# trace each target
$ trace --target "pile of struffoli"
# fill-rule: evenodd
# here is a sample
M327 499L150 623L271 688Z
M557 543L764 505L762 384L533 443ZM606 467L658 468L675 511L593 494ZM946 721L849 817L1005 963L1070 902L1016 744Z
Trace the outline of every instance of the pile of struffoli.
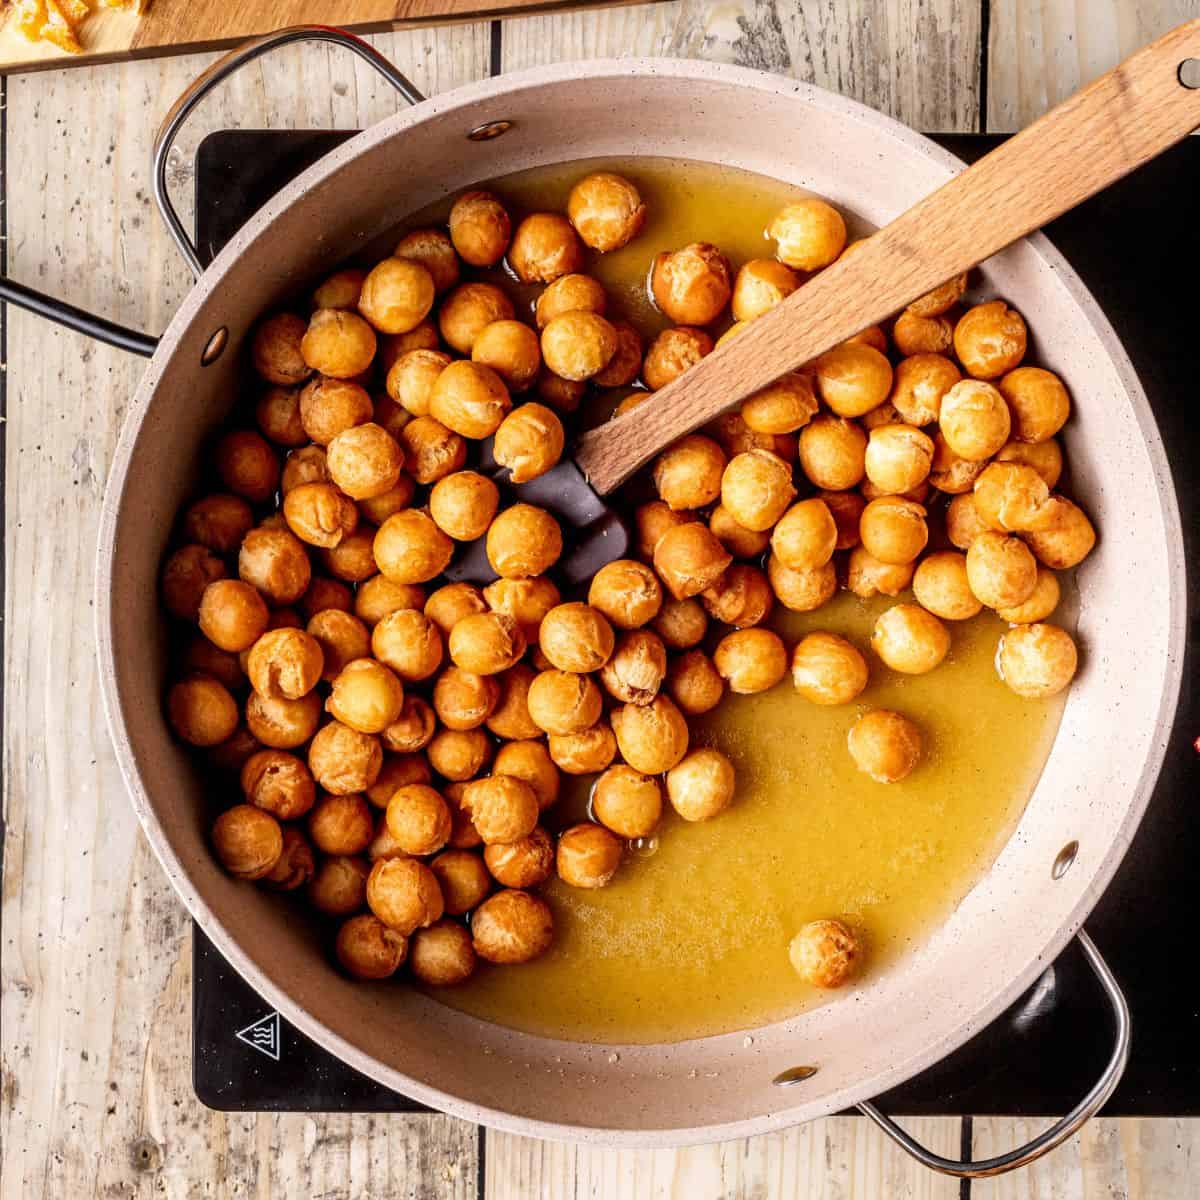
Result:
M879 616L869 648L886 669L915 675L935 669L951 647L951 626L989 607L1010 623L996 657L1003 681L1021 696L1048 697L1068 684L1077 664L1072 636L1047 620L1060 599L1057 574L1087 555L1096 536L1084 512L1055 490L1064 463L1055 435L1069 416L1068 390L1052 372L1027 364L1024 320L1000 299L964 308L965 277L948 282L883 327L867 329L662 453L649 472L657 496L634 511L636 556L606 565L579 595L563 595L554 576L563 534L551 513L514 499L472 466L472 442L494 436L494 456L518 483L539 477L563 455L571 416L595 389L626 388L618 412L643 403L727 338L853 247L838 211L810 197L783 208L767 231L777 255L733 267L718 247L699 243L660 253L647 265L652 301L670 324L647 345L585 269L589 255L623 247L642 229L646 207L630 179L600 171L576 183L565 213L537 212L515 224L498 196L477 190L458 197L445 228L414 229L375 267L340 269L311 293L310 308L268 315L252 338L254 424L222 435L211 463L218 485L186 507L161 579L164 604L183 629L167 710L176 735L240 778L241 798L220 796L212 846L229 873L282 890L302 890L315 910L338 919L336 958L355 977L384 978L404 964L425 984L461 983L482 960L517 964L543 953L553 941L553 912L535 889L554 874L571 887L602 888L616 875L629 842L653 837L667 802L688 822L717 817L735 798L734 767L718 750L689 746L688 718L711 711L726 694L761 693L790 675L798 694L817 705L851 705L869 681L867 652L835 632L811 632L790 649L768 623L774 607L816 611L843 585L860 597L912 595ZM921 760L922 731L904 714L871 709L848 721L848 752L878 782L902 780ZM827 988L846 981L860 952L854 932L834 919L805 926L791 946L802 977ZM541 816L558 798L561 774L594 776L589 820L551 835ZM459 543L483 537L497 580L487 587L438 582ZM545 285L522 314L491 269L503 263L521 283Z

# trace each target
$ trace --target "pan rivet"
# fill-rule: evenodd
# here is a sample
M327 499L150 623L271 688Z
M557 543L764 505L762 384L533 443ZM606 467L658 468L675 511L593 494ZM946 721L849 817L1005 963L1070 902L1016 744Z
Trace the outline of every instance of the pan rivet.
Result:
M1178 78L1183 87L1190 89L1200 89L1200 58L1188 58L1181 62L1178 69Z
M469 141L484 141L491 140L500 136L512 128L515 122L507 119L501 119L483 123L470 130L466 135Z
M784 1087L790 1087L810 1079L818 1072L818 1066L804 1065L787 1069L776 1076L772 1081L775 1086Z
M1052 866L1052 878L1056 880L1062 878L1070 868L1075 860L1079 849L1079 844L1077 840L1072 840L1063 847L1056 857Z
M200 360L202 366L210 365L219 359L226 347L228 339L228 327L222 326L215 331L211 336L202 352Z

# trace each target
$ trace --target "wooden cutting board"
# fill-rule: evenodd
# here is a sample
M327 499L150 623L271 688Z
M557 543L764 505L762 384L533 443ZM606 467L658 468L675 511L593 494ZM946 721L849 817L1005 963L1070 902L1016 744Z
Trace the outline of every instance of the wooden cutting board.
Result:
M98 6L78 30L83 54L68 54L49 44L28 42L12 25L10 4L0 0L0 74L86 65L160 54L184 53L235 44L250 37L296 24L332 24L359 33L429 24L473 21L528 13L603 6L635 0L456 0L340 0L336 5L324 0L150 0L143 14Z

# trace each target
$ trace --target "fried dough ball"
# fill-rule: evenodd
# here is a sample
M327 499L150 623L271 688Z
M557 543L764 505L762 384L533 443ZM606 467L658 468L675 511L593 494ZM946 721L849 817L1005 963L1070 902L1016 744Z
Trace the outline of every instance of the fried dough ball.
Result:
M654 302L670 321L677 325L704 326L717 319L728 303L731 295L731 268L725 255L713 244L696 242L673 252L663 252L656 255L651 268L650 288Z
M386 814L376 822L375 834L367 849L366 855L368 860L372 863L381 859L398 857L403 856L403 852L390 833L386 824Z
M535 383L535 391L539 399L560 413L571 413L577 410L587 390L587 383L583 381L566 380L550 371L543 365Z
M527 695L527 705L530 716L540 729L549 734L568 734L577 733L595 724L600 718L603 706L600 690L591 676L549 668L539 673L531 683Z
M664 533L675 526L696 521L696 516L692 512L683 510L677 511L671 510L664 502L657 500L642 505L637 508L634 515L637 532L638 551L645 559L651 559L658 542Z
M539 740L524 739L505 743L497 753L493 766L495 775L511 776L526 783L532 788L538 803L539 810L544 810L556 802L559 795L560 782L559 771L546 745ZM534 736L540 738L540 728Z
M465 982L474 971L477 959L468 929L454 920L443 919L426 928L418 930L412 935L408 962L411 973L420 982L430 986L453 986Z
M736 274L731 297L731 313L737 322L750 321L775 307L795 291L799 285L800 281L790 267L779 261L770 259L754 259L745 263Z
M1048 488L1053 489L1061 476L1063 468L1063 458L1061 446L1054 438L1034 444L1010 441L995 454L995 462L1015 462L1032 467L1041 477Z
M608 364L592 378L597 386L607 388L622 388L635 383L642 369L643 361L641 336L629 322L617 320L611 322L617 337L617 347ZM649 397L643 392L635 392L625 399L636 403Z
M821 491L817 498L823 501L834 520L837 531L835 550L849 550L858 545L860 540L859 526L862 513L865 509L866 500L856 492Z
M1037 562L1027 546L1018 538L989 530L975 536L966 552L966 569L971 590L984 605L993 608L1009 608L1023 603L1030 597L1037 583Z
M429 494L429 514L442 532L459 541L472 541L484 535L494 518L499 502L499 490L492 480L474 471L457 471L438 480Z
M993 462L987 466L976 481L973 490L976 510L983 521L993 530L1014 531L1038 529L1049 499L1049 490L1041 477L1032 467L1012 462Z
M923 751L921 731L914 722L900 714L889 710L874 709L859 717L848 734L848 747L858 769L878 783L895 783L907 777L919 763Z
M450 849L439 854L430 864L430 868L437 879L443 896L445 913L452 916L461 916L477 907L486 897L491 890L491 878L483 859L478 855L465 850Z
M542 331L540 340L542 356L550 371L567 380L584 381L598 374L611 362L617 350L618 340L615 328L603 316L585 311L577 310L561 314L549 321Z
M569 886L590 889L602 888L609 883L620 865L623 849L621 841L604 826L590 821L571 826L560 835L556 853L556 866L558 877Z
M544 474L559 462L564 448L565 436L561 422L552 410L538 403L527 403L508 414L497 429L494 441L493 454L497 464L509 468L512 483L525 483Z
M339 929L335 941L335 954L339 963L346 972L357 979L368 980L380 980L392 976L405 961L408 951L408 942L405 936L387 926L372 914L360 914L346 920Z
M972 463L989 458L1007 442L1011 428L1009 408L1000 392L991 384L975 379L964 379L952 386L943 398L939 420L939 429L948 446L956 455Z
M862 653L843 636L818 630L807 635L794 648L791 660L792 681L797 691L812 703L827 706L846 704L855 699L866 687L869 677L868 666Z
M771 534L769 530L756 531L747 529L738 522L723 505L717 504L710 513L708 525L711 531L718 539L726 550L735 558L756 558L766 549L770 542Z
M290 605L302 597L311 583L311 565L308 555L300 541L287 529L260 527L248 532L242 542L238 559L238 569L241 579L256 588L272 605L281 606Z
M378 860L371 869L366 882L366 900L373 914L390 928L407 937L418 929L428 927L441 918L444 911L444 901L436 877L428 866L413 858L396 857Z
M365 625L356 617L340 610L326 609L311 617L305 630L318 644L322 653L322 678L331 682L352 661L366 657L370 652L370 635Z
M315 856L312 848L305 836L297 828L286 827L281 831L283 840L281 854L274 867L262 879L263 884L272 890L283 892L296 890L310 881L315 873Z
M332 483L314 482L299 485L285 495L282 512L288 527L295 536L305 543L327 549L338 546L356 530L358 522L358 511L353 502Z
M934 452L928 482L941 492L955 496L970 492L976 480L988 464L985 460L971 461L960 456L952 450L943 434L939 430L934 437Z
M726 455L716 443L703 435L691 434L681 439L662 452L656 460L653 469L654 484L660 497L672 510L692 509L707 506L720 495L722 474L726 466Z
M751 396L741 406L741 417L749 429L755 432L771 434L783 434L795 432L806 426L818 410L818 403L809 377L793 371Z
M538 897L517 889L506 889L492 895L472 913L471 928L472 945L476 954L487 961L499 964L523 963L539 956L549 948L553 940L553 920L550 908Z
M351 499L362 500L374 498L391 490L399 481L404 461L404 454L396 440L379 425L369 422L342 431L329 442L327 450L327 468L334 484Z
M408 258L391 257L381 260L368 274L363 284L357 307L359 312L379 333L400 334L411 330L421 323L433 307L435 287L431 273L423 264Z
M721 477L721 504L736 521L749 530L761 532L771 528L782 516L796 495L790 464L767 450L749 450L730 459Z
M314 576L300 598L299 607L303 616L308 620L319 613L331 609L349 613L354 607L354 594L348 585L339 580L320 576Z
M575 311L587 311L603 316L607 306L607 297L602 285L591 276L576 273L562 276L548 285L537 299L535 306L535 321L540 331L554 318L565 313Z
M554 868L554 846L549 834L537 825L529 835L512 842L488 844L484 847L483 861L486 865L485 877L489 871L492 877L505 888L530 888L538 886L551 876Z
M822 566L830 560L838 542L838 529L833 516L824 500L814 497L792 505L777 522L771 535L771 547L774 554L783 565L793 570L811 570Z
M457 667L480 675L492 675L511 668L525 652L526 642L516 618L493 612L487 612L467 616L455 624L450 633L448 641L449 655Z
M299 403L300 416L305 433L316 445L325 446L335 437L349 428L371 421L373 414L373 403L365 389L351 381L318 376L301 391Z
M327 482L329 481L324 447L314 444L294 450L288 454L283 466L280 483L280 491L284 498L297 488L309 483Z
M961 372L949 358L937 353L918 353L904 359L895 367L893 388L890 398L901 418L910 425L920 426L936 422L940 415L942 401L945 395L961 378Z
M225 564L203 545L186 545L173 553L165 562L162 573L161 587L164 604L173 616L186 621L197 621L203 595L209 586L225 576Z
M736 785L734 768L726 756L714 749L702 748L691 751L666 774L667 796L673 808L685 820L693 822L711 819L727 809L733 801Z
M362 517L372 524L377 526L381 524L389 517L409 507L415 490L415 482L411 477L401 473L395 485L379 495L359 500L358 505Z
M217 471L228 490L253 503L264 503L272 496L278 486L280 475L279 462L269 443L259 433L248 430L234 430L224 435L217 444L214 454L214 461Z
M487 734L481 729L462 731L440 729L430 742L426 751L430 764L436 772L452 782L464 782L475 777L489 761L493 752L493 746Z
M366 789L364 794L369 802L379 808L385 808L396 791L403 787L416 784L431 784L432 771L425 757L419 753L407 753L394 753L386 756L376 781Z
M387 372L386 385L388 396L414 417L428 416L434 385L444 369L452 361L449 355L437 350L425 349L415 349L402 354Z
M314 908L329 915L346 916L362 907L366 898L366 883L370 867L361 859L356 857L333 856L324 859L317 867L307 889L307 898Z
M371 650L375 657L404 681L410 683L427 679L437 671L443 660L443 640L439 629L428 616L416 609L399 609L387 615L377 623L371 633Z
M403 236L393 252L395 258L419 263L429 272L437 293L445 292L459 281L460 269L457 255L450 237L439 229L427 228L411 231Z
M583 262L583 249L575 230L566 218L556 213L540 212L525 217L517 227L508 251L508 265L523 283L549 283L561 277L578 271Z
M622 635L612 655L600 671L601 682L610 695L623 703L642 704L649 703L658 692L666 675L667 659L665 647L658 636L647 630L637 630Z
M677 600L668 598L664 602L659 614L651 623L654 630L669 648L678 650L689 649L699 644L705 635L708 625L708 618L700 602L694 598Z
M744 628L759 625L769 616L774 603L774 595L767 577L759 568L745 564L737 564L732 566L712 585L699 596L709 617L737 628Z
M567 201L567 214L572 225L584 243L591 248L603 252L619 249L632 240L643 226L647 211L636 187L628 178L612 172L596 172L586 176L573 186Z
M445 298L438 312L438 327L444 341L460 354L470 356L477 336L489 325L496 321L512 319L515 315L511 300L500 288L488 283L469 282L455 287Z
M420 484L431 484L462 468L466 460L467 450L464 438L444 425L431 415L414 419L406 425L400 434L399 441L405 455L405 465L415 481Z
M944 551L928 555L917 567L912 580L913 595L921 605L936 616L945 620L965 620L974 616L981 610L982 604L970 588L964 554L954 551Z
M573 734L551 734L548 739L549 756L555 766L570 775L596 774L609 766L617 755L617 743L610 725L602 720L593 725Z
M450 810L440 794L428 784L415 783L398 788L387 802L386 817L388 831L404 853L419 856L435 853L447 843L451 834L452 822Z
M489 367L468 360L460 360L447 365L436 379L430 398L430 416L452 431L468 438L483 439L494 433L512 406L508 391L499 375Z
M1062 496L1052 495L1040 512L1037 530L1023 533L1024 540L1041 564L1056 570L1065 570L1077 565L1091 552L1096 540L1096 532L1089 519L1078 506Z
M770 554L767 564L768 580L777 599L786 609L798 612L814 611L832 598L837 588L836 572L832 560L819 567L805 570L795 570L784 565L775 554Z
M1005 684L1020 697L1036 699L1050 697L1060 692L1069 685L1077 669L1077 650L1073 639L1063 628L1051 624L1036 622L1013 626L1001 637L997 660L997 670Z
M801 430L799 437L799 457L801 467L806 477L818 488L834 491L844 490L856 486L864 476L867 436L855 422L826 414L820 414Z
M663 805L662 790L657 780L642 774L623 764L619 764L606 769L595 784L592 796L592 808L597 821L617 836L627 839L647 837L653 833L660 821Z
M777 242L777 257L786 265L797 270L816 271L832 263L841 255L846 244L847 233L845 223L840 213L825 201L815 197L807 197L786 206L773 218L766 235Z
M898 352L904 356L935 354L941 355L949 352L953 345L954 326L950 318L943 316L924 317L906 309L895 320L892 327L892 338Z
M907 306L907 311L922 317L938 316L946 312L956 304L965 293L968 281L968 272L962 272L935 288Z
M561 598L559 590L552 580L545 576L535 576L531 578L498 579L484 589L484 597L492 611L513 617L517 621L528 645L538 643L541 622L548 611L559 603Z
M727 411L708 424L706 430L721 446L729 458L741 453L757 449L770 451L786 461L795 460L798 452L798 438L787 434L767 434L751 430L739 411Z
M871 640L872 648L887 666L903 674L923 674L933 669L943 661L950 648L950 634L938 618L918 605L898 604L884 611L876 620Z
M249 504L238 496L218 493L204 497L190 505L183 516L183 532L188 542L200 545L218 554L229 554L236 550L253 526L254 520Z
M852 975L861 952L860 944L852 931L839 921L826 919L810 922L803 926L789 944L789 959L794 969L804 982L823 989L835 989L843 986Z
M322 705L320 695L315 690L296 700L264 697L252 692L246 703L245 718L250 733L263 745L278 749L293 749L302 745L313 736L320 719Z
M385 334L378 338L378 349L375 364L379 377L385 380L395 363L406 354L414 350L440 350L441 342L438 329L429 317L407 332L398 334ZM389 426L377 415L376 422ZM395 432L389 428L389 432Z
M331 694L326 703L326 710L340 722L361 733L368 734L382 733L399 715L404 700L403 685L393 672L379 662L363 657L348 663L333 681Z
M530 667L522 663L518 663L498 676L484 677L495 686L495 698L484 719L488 728L495 736L508 740L520 740L540 737L541 731L528 713L527 694L535 673Z
M442 532L427 514L410 508L388 518L375 534L373 545L374 557L381 573L395 584L412 584L426 582L442 572L448 564L453 554L454 542Z
M167 706L169 720L177 736L194 746L209 747L223 743L233 735L238 725L238 705L227 689L215 679L198 673L174 684L168 693Z
M724 636L718 644L713 656L714 666L734 694L752 694L767 690L782 679L787 669L787 654L781 639L772 631L759 628L750 628L732 632Z
M713 350L714 344L710 335L701 329L683 326L664 330L651 343L642 365L642 377L647 387L652 391L657 391L672 382Z
M891 365L882 353L863 343L844 343L817 357L813 364L816 387L821 398L836 415L848 418L862 416L883 403L891 391L893 375Z
M545 510L533 505L519 503L498 514L487 532L486 551L490 566L504 579L525 579L542 575L556 563L562 552L562 535L557 521Z
M239 804L223 812L215 821L212 831L213 846L219 861L228 873L242 880L255 880L263 878L273 869L282 854L283 836L279 823L272 815L249 804Z
M715 582L731 564L732 558L711 531L705 526L695 521L669 528L658 540L654 548L653 557L654 568L672 596L678 600L697 595Z
M313 843L322 853L346 856L358 854L366 849L374 835L374 823L366 801L360 794L326 795L315 806L308 815L307 830Z
M1067 390L1059 377L1051 371L1037 367L1018 367L1002 377L997 385L1011 412L1014 440L1024 443L1041 443L1054 436L1064 425L1070 414L1070 400Z
M414 753L426 747L433 738L437 727L436 717L430 705L420 697L406 695L399 716L382 732L382 741L389 751L404 753Z
M301 351L301 343L309 324L304 319L291 313L279 313L266 318L256 329L252 343L252 362L257 373L268 382L280 386L289 386L299 383L312 372Z
M1062 593L1055 573L1039 566L1035 587L1029 598L1019 605L999 608L995 610L1000 618L1013 624L1030 624L1043 621L1054 612L1058 605Z
M484 327L475 338L471 353L472 361L492 369L511 391L524 391L532 385L542 364L538 336L527 324L514 320L498 320Z
M246 665L246 673L255 692L269 698L298 699L311 691L322 678L323 654L320 644L306 632L297 628L284 627L266 631L250 648Z
M934 455L934 441L919 429L902 424L890 424L871 429L865 457L866 474L871 483L884 494L906 493L922 484L929 475Z
M627 763L642 774L657 775L672 768L686 753L688 745L688 730L686 720L672 701L660 693L649 704L641 705L628 704L613 711L611 720L619 751Z
M245 681L238 655L220 649L201 635L197 635L188 642L182 658L182 664L189 672L211 676L231 691L240 688Z
M510 218L503 205L494 194L484 191L468 191L457 199L451 209L448 221L450 238L459 256L470 265L476 267L491 267L501 260L509 245L511 230Z
M649 567L635 560L621 559L605 564L594 576L589 587L587 602L613 625L624 630L636 629L646 624L657 615L662 605L662 590L657 577Z
M599 670L609 659L613 651L615 639L613 629L602 613L585 603L573 602L553 607L544 617L540 625L539 644L543 653L552 665L561 670L584 673Z
M320 374L337 379L351 379L364 373L371 365L377 346L375 331L368 322L356 313L337 309L319 309L312 314L301 342L301 350L305 363Z
M884 496L868 503L860 519L860 535L863 547L875 558L884 563L900 565L915 561L928 542L928 528L926 522L926 511L922 505L898 496Z
M700 715L715 708L724 695L724 682L710 658L702 650L689 650L669 662L666 683L667 691L679 709L688 716Z
M457 582L443 586L431 594L423 607L424 614L446 638L455 625L463 618L488 611L488 606L481 591L474 585L464 582Z
M362 582L378 573L374 553L374 531L369 527L359 527L341 540L337 546L322 549L320 553L321 561L328 572L339 579L351 583Z
M536 794L528 782L514 776L495 774L470 782L463 791L462 806L470 815L472 822L486 845L514 842L529 836L536 826L540 808Z
M1000 299L971 307L958 321L954 330L954 349L959 360L970 375L978 379L994 379L1011 371L1021 363L1027 347L1027 329L1022 316Z
M484 723L491 714L499 700L500 692L499 684L493 677L478 675L451 665L439 675L434 687L433 704L439 718L446 728L462 730L476 728Z
M249 649L268 627L269 615L267 605L254 587L240 580L216 579L204 588L198 608L198 621L202 633L219 648L234 653Z

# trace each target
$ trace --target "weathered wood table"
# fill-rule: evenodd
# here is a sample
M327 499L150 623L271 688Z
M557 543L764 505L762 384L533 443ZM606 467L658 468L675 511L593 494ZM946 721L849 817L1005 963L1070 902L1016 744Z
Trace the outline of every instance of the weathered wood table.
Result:
M674 1152L607 1152L490 1133L449 1117L223 1115L201 1107L190 1090L189 922L137 830L108 743L96 685L91 593L98 512L117 432L143 363L12 310L0 317L0 433L5 455L4 787L0 1129L2 1200L169 1196L340 1197L736 1197L954 1197L960 1188L915 1166L860 1118L830 1119L774 1136ZM380 36L376 43L428 94L532 63L619 54L690 56L741 62L848 93L923 130L1015 130L1140 44L1200 10L1198 0L678 0L668 3ZM10 276L136 327L163 329L190 279L151 207L148 166L152 132L172 100L209 60L192 57L0 79L0 265ZM1105 1120L1027 1172L972 1187L974 1197L1182 1199L1200 1189L1200 1122ZM395 107L391 90L346 56L310 48L253 65L206 106L179 157L177 190L186 193L194 142L217 126L353 127L380 119ZM977 1156L1026 1138L1033 1122L976 1119L971 1132ZM960 1148L959 1120L914 1121L921 1138L946 1154Z

